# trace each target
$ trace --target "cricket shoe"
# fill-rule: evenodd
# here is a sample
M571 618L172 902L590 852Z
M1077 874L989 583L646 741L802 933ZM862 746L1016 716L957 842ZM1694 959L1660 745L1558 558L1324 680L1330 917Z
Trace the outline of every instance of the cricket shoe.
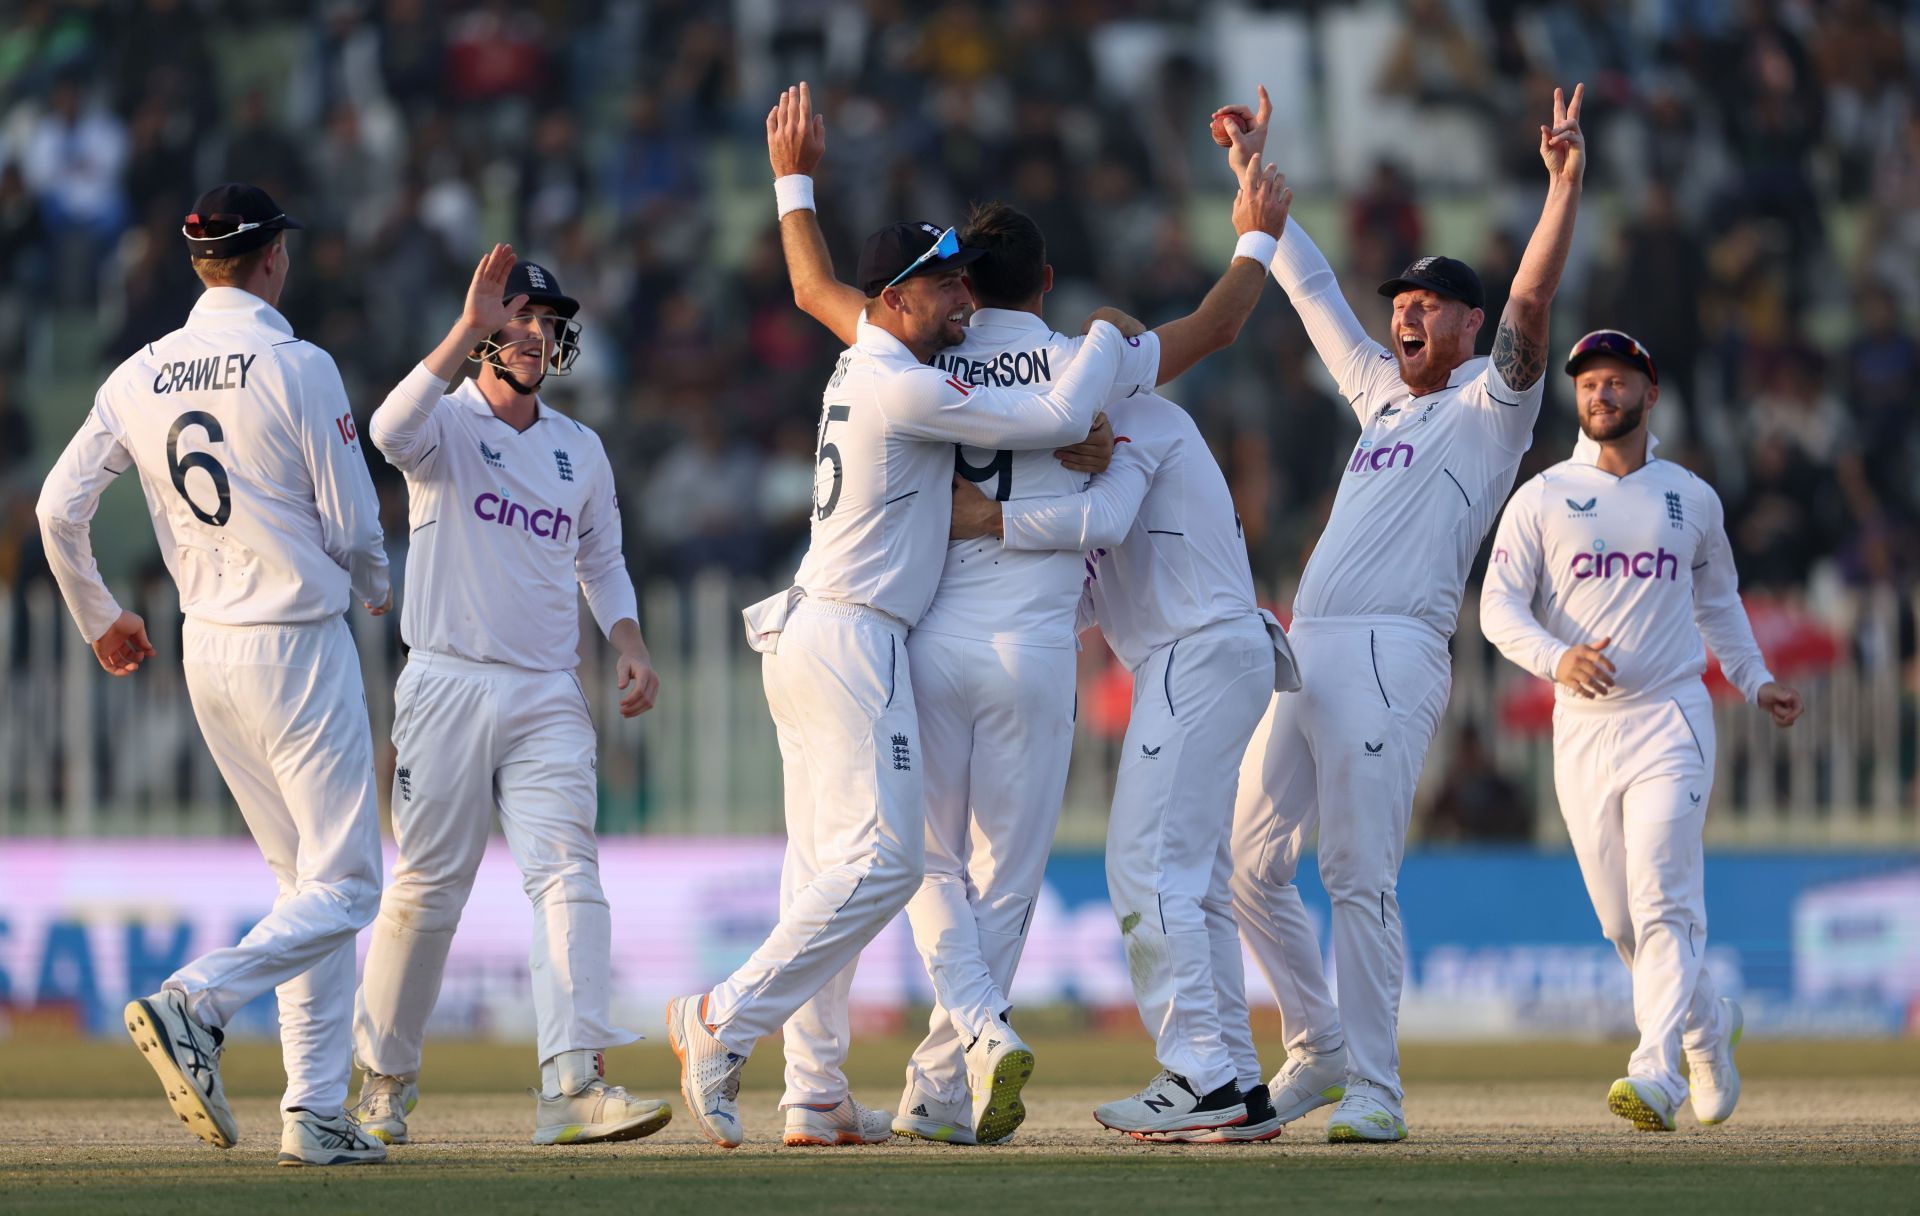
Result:
M783 1144L790 1147L811 1146L868 1145L889 1142L892 1137L891 1119L885 1112L864 1107L850 1096L831 1106L791 1105L783 1108L786 1118Z
M1700 1124L1709 1125L1721 1123L1731 1116L1740 1098L1741 1080L1734 1061L1734 1050L1741 1040L1744 1023L1742 1007L1730 998L1719 998L1727 1019L1727 1030L1705 1049L1687 1051L1692 1107Z
M277 1164L287 1167L351 1165L385 1163L388 1155L387 1144L369 1134L348 1114L324 1117L305 1110L293 1110L286 1114Z
M653 1134L668 1125L672 1117L670 1107L663 1101L636 1097L596 1076L577 1092L552 1096L536 1093L536 1129L531 1142L536 1145L577 1144L634 1140Z
M1003 1142L1013 1135L1027 1115L1020 1093L1031 1077L1035 1062L1034 1053L1003 1019L992 1019L967 1049L964 1055L972 1098L971 1112L974 1141L983 1144Z
M1384 1098L1384 1091L1369 1082L1359 1081L1346 1087L1344 1095L1327 1126L1328 1143L1389 1143L1405 1140L1408 1134L1404 1120Z
M667 1004L666 1017L670 1044L681 1064L681 1093L696 1126L712 1143L725 1148L738 1147L744 1136L737 1103L741 1069L746 1057L731 1051L714 1036L704 1016L710 996L703 995L674 998Z
M174 1113L196 1136L214 1147L231 1148L238 1140L237 1123L225 1095L219 1071L224 1036L217 1030L205 1026L188 1011L185 995L177 990L167 990L129 1002L122 1011L128 1032L160 1080Z
M1272 1101L1280 1121L1284 1124L1300 1118L1315 1109L1341 1101L1345 1095L1347 1052L1343 1046L1326 1053L1315 1053L1302 1050L1290 1052L1286 1062L1269 1083Z
M363 1074L359 1100L349 1111L364 1133L390 1146L409 1144L407 1118L417 1106L419 1095L418 1085L412 1081L368 1071Z
M1639 1080L1629 1076L1617 1080L1610 1089L1607 1101L1608 1109L1614 1114L1631 1121L1637 1131L1674 1131L1674 1105L1658 1087L1647 1081Z
M935 1142L969 1146L978 1144L971 1122L971 1101L965 1098L950 1102L942 1102L919 1090L910 1082L902 1098L898 1113L893 1118L891 1128L895 1135Z
M1164 1069L1148 1086L1136 1095L1097 1107L1093 1117L1105 1127L1144 1138L1165 1138L1167 1133L1201 1131L1246 1123L1249 1111L1235 1081L1229 1081L1204 1095L1196 1093L1187 1079Z
M1192 1143L1244 1143L1268 1141L1282 1135L1284 1124L1271 1100L1268 1085L1257 1084L1243 1094L1248 1117L1244 1123L1192 1131L1175 1132L1152 1136L1135 1133L1137 1139Z

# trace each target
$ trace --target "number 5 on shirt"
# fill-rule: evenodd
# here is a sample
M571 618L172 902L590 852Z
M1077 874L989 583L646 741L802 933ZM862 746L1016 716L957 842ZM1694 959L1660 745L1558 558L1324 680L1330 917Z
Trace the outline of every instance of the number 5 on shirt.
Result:
M820 426L815 465L830 462L832 466L832 488L825 501L819 501L819 480L816 468L815 499L816 519L823 521L830 517L837 506L840 496L844 472L842 457L836 445L825 441L830 423L847 420L850 414L850 406L834 405L827 407Z

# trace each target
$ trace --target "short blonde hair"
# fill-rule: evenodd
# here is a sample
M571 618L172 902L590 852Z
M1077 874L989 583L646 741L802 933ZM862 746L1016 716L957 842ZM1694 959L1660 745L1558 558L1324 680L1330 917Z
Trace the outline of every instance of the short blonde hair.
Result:
M190 260L195 272L205 286L239 286L245 283L271 250L284 245L284 234L276 234L271 242L256 249L228 258L196 258Z

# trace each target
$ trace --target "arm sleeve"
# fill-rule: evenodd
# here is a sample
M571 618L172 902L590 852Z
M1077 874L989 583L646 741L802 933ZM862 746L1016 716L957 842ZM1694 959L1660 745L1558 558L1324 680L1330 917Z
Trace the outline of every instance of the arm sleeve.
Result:
M1087 490L1073 494L1003 502L1003 546L1014 549L1077 550L1117 546L1128 534L1151 484L1160 459L1150 444L1132 439L1117 446L1111 465L1093 478Z
M1478 392L1462 394L1462 400L1467 403L1489 431L1495 442L1508 451L1524 453L1531 445L1533 433L1543 403L1547 376L1543 376L1525 391L1515 390L1504 381L1493 361L1489 358Z
M1160 363L1160 340L1157 334L1149 331L1134 338L1122 340L1119 367L1107 405L1144 392L1152 392L1158 384Z
M411 474L441 441L441 428L434 414L447 389L447 384L421 364L415 366L388 395L369 420L369 435L374 445L390 463Z
M1360 398L1370 364L1386 354L1386 348L1370 338L1341 292L1338 280L1327 260L1295 219L1289 217L1270 269L1287 294L1319 356L1335 380L1338 387L1364 425L1367 417L1366 404Z
M56 462L44 484L36 508L47 559L65 601L85 639L90 643L104 634L122 612L99 572L90 544L90 525L105 487L133 464L130 456L109 427L97 399L96 406Z
M1557 665L1570 646L1549 632L1535 617L1533 606L1540 584L1543 553L1538 504L1538 482L1529 482L1507 505L1497 529L1481 595L1481 624L1483 633L1510 661L1544 680L1554 681Z
M336 421L351 414L344 386L332 359L322 353L301 365L291 364L284 366L299 397L300 440L312 482L323 550L348 573L353 591L365 604L380 605L390 594L389 572L379 517L379 504L356 433L336 425Z
M1738 592L1737 574L1724 528L1724 509L1717 495L1708 490L1708 524L1692 574L1695 619L1708 646L1719 659L1723 673L1749 704L1754 701L1761 686L1775 678L1767 667Z
M952 442L988 449L1040 449L1084 440L1099 409L1109 402L1127 342L1108 322L1096 322L1069 368L1046 391L1037 393L1025 388L967 387L951 374L929 366L915 366L888 377L879 400L890 424L899 434L926 440Z
M637 596L623 556L623 534L616 490L609 461L602 450L599 455L594 486L580 523L575 561L576 576L601 632L610 637L612 630L622 619L638 620Z

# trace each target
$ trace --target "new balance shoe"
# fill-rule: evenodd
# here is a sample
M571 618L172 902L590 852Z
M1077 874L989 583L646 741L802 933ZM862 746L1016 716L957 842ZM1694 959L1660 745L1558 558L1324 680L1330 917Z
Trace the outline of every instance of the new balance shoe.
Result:
M1232 1080L1205 1094L1197 1094L1187 1079L1164 1069L1147 1087L1135 1095L1095 1108L1094 1119L1111 1129L1153 1139L1171 1132L1194 1132L1246 1123L1249 1113L1236 1083Z
M1720 998L1726 1029L1704 1049L1687 1049L1692 1107L1699 1122L1704 1125L1718 1124L1730 1117L1739 1101L1742 1080L1734 1062L1734 1050L1741 1040L1744 1023L1742 1007L1730 998Z
M419 1092L416 1082L367 1071L363 1076L359 1100L349 1111L364 1133L388 1145L409 1144L407 1118L418 1104Z
M905 1137L958 1145L975 1145L979 1143L971 1125L971 1101L965 1097L951 1102L942 1102L918 1089L910 1082L902 1098L899 1110L891 1122L892 1133Z
M1674 1105L1658 1087L1647 1081L1628 1076L1617 1080L1610 1089L1607 1101L1608 1109L1614 1114L1631 1121L1637 1131L1674 1131Z
M218 1067L224 1041L221 1033L200 1023L188 1010L184 994L174 990L167 990L129 1002L122 1013L129 1035L160 1079L172 1110L193 1134L214 1147L231 1148L238 1140L237 1123L225 1095Z
M741 1069L746 1057L731 1051L715 1037L705 1019L708 995L673 998L668 1004L666 1014L670 1044L681 1064L681 1093L696 1127L712 1142L724 1148L736 1148L745 1138L737 1103Z
M885 1112L866 1108L850 1096L831 1106L795 1105L783 1107L786 1121L783 1142L786 1146L820 1146L867 1145L889 1142L892 1137L891 1119Z
M1034 1053L1003 1019L994 1018L964 1052L972 1101L971 1115L974 1141L984 1144L1002 1142L1010 1138L1027 1116L1020 1093L1031 1077L1035 1062Z
M595 1070L575 1092L550 1095L544 1092L536 1094L536 1128L532 1141L535 1145L580 1144L634 1140L650 1135L666 1127L672 1118L670 1106L663 1101L632 1096L623 1087L606 1084L599 1052L592 1052Z
M294 1110L286 1114L277 1164L288 1167L353 1165L383 1163L388 1159L387 1144L369 1134L347 1113L325 1117L303 1110Z
M1247 1112L1246 1121L1239 1124L1198 1130L1165 1133L1158 1137L1134 1133L1138 1139L1159 1139L1189 1143L1243 1143L1268 1141L1282 1135L1284 1125L1272 1103L1267 1084L1257 1084L1245 1092L1244 1101Z
M1343 1097L1327 1126L1327 1138L1329 1143L1387 1143L1405 1140L1408 1134L1404 1120L1388 1099L1385 1092L1367 1081L1358 1081L1347 1086Z
M1338 1102L1345 1096L1345 1084L1348 1056L1343 1046L1325 1054L1302 1050L1291 1051L1286 1062L1270 1081L1271 1100L1283 1125L1300 1118L1315 1109Z

